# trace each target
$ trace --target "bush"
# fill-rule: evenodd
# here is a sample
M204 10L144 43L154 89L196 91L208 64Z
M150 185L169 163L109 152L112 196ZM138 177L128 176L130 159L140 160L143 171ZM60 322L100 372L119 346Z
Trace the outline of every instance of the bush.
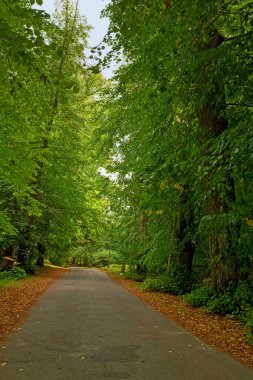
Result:
M213 288L209 285L203 286L198 288L194 290L190 293L185 295L184 298L185 301L193 307L199 307L207 305L211 299L213 299L215 295L215 292Z
M235 300L238 311L238 312L247 310L249 306L253 306L253 282L251 281L239 281L239 282L236 289L234 293L234 300Z
M211 300L208 304L208 311L223 315L230 314L236 315L244 319L244 315L247 310L253 306L253 286L252 281L239 281L238 285L231 283L229 287L222 294Z
M226 293L222 295L213 299L209 302L208 303L207 311L214 313L220 314L221 315L234 314L235 309L234 300L228 293Z
M14 267L9 271L1 272L0 275L0 280L4 279L8 279L19 280L25 278L27 274L23 268L18 267Z
M253 345L253 309L251 308L247 311L245 321L246 334L246 338L249 344Z
M37 268L35 264L31 262L28 262L23 265L22 266L23 270L24 269L26 273L32 275L36 274L37 270Z
M65 255L65 251L64 254L61 250L61 252L55 251L49 251L48 254L49 263L58 266L62 266L66 263L67 259Z
M108 270L109 270L109 272L116 274L118 274L118 276L121 272L121 265L119 264L111 264Z
M143 286L143 290L148 291L156 291L164 293L168 293L176 295L181 295L187 293L191 289L192 283L192 279L190 273L183 267L178 267L180 268L175 268L175 270L171 272L168 272L153 278L149 278L144 282Z
M127 279L131 279L135 281L142 282L143 282L146 277L145 273L138 273L136 269L132 269L130 270L124 274L124 277Z
M245 325L246 334L246 338L249 344L253 345L253 281L247 280L249 281L240 281L236 289L234 296L235 300L237 303L238 313L240 313L239 317L240 317Z
M142 287L144 291L154 292L156 291L164 293L168 292L167 291L167 282L165 277L160 275L161 276L159 276L152 278L147 278L144 282L143 287Z

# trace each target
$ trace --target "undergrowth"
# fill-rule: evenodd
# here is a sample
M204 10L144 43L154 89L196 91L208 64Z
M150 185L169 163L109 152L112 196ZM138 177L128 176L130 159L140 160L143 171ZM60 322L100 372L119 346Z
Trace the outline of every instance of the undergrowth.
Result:
M193 307L205 307L205 311L225 316L228 315L237 317L244 323L246 330L246 335L247 341L251 344L253 344L253 281L241 281L236 285L232 283L223 292L219 294L209 285L204 285L185 295L184 300Z
M152 278L148 278L144 281L143 288L144 291L157 291L163 293L168 293L176 295L181 295L186 293L190 291L192 286L193 282L191 275L187 272L185 268L181 268L171 272L167 272Z
M26 271L22 268L16 267L8 271L0 272L0 280L20 280L26 277L27 275Z

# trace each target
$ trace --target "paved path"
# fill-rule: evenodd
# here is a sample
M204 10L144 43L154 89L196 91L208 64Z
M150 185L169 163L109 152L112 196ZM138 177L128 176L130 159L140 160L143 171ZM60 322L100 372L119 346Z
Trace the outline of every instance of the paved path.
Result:
M100 271L88 269L72 269L45 293L33 310L32 314L22 329L12 336L6 347L0 351L0 380L80 380L127 379L144 380L253 380L253 372L225 355L214 350L203 343L165 318L143 302L126 291Z

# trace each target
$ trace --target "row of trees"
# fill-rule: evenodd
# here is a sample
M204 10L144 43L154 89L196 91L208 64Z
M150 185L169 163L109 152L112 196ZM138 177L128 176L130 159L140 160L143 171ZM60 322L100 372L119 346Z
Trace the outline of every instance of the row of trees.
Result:
M12 3L0 0L0 195L0 255L15 255L26 270L35 260L42 265L45 254L55 262L70 258L90 265L93 261L110 263L112 255L118 252L117 260L136 268L137 276L165 277L158 287L181 294L204 282L210 285L204 292L206 299L221 295L220 311L227 304L229 312L239 308L247 311L248 324L253 332L252 300L253 296L253 237L252 189L253 139L251 126L253 113L252 33L253 13L251 0L180 0L113 0L103 12L110 20L110 28L104 42L110 45L111 50L103 60L104 45L97 48L98 64L92 70L87 68L85 53L88 26L78 12L78 1L57 0L54 19L34 6L43 4L41 0L18 0ZM98 72L99 64L106 65L111 58L124 61L111 83L107 83ZM232 298L226 298L227 289L232 289ZM95 253L95 247L106 249ZM230 307L236 298L237 306Z
M56 11L53 19L42 10L36 9L36 4L41 6L42 0L20 0L13 2L0 0L0 117L1 121L0 132L0 247L1 255L16 255L19 263L28 268L36 260L42 264L46 252L54 262L59 262L66 251L73 245L89 245L96 244L102 227L100 220L103 213L103 202L99 199L100 187L97 168L94 162L90 139L96 124L94 116L98 107L98 94L104 86L102 78L87 68L84 50L87 44L88 27L84 18L80 17L78 10L78 2L74 5L70 0L60 0L56 2Z
M123 54L124 63L117 72L115 84L110 94L104 99L103 124L99 130L102 146L101 164L118 179L113 183L109 180L108 191L111 196L111 211L114 216L114 244L128 263L136 265L138 272L147 272L152 275L166 272L172 273L184 267L185 278L191 273L195 274L199 281L209 277L215 291L222 293L229 285L252 279L253 260L252 167L253 137L251 128L253 112L252 41L252 2L247 0L217 0L211 1L183 0L179 2L163 0L115 0L108 5L104 13L110 20L110 30L105 41L111 45L110 55L120 59Z

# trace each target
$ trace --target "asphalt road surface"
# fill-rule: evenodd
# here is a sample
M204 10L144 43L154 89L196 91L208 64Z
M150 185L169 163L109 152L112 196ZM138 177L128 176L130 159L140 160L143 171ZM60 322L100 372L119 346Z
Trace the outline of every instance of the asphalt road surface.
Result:
M125 379L148 380L253 380L253 371L243 366L226 355L218 352L208 346L195 337L161 315L113 281L105 274L97 270L73 268L44 294L33 310L26 324L18 332L14 334L0 353L0 380L81 380Z

